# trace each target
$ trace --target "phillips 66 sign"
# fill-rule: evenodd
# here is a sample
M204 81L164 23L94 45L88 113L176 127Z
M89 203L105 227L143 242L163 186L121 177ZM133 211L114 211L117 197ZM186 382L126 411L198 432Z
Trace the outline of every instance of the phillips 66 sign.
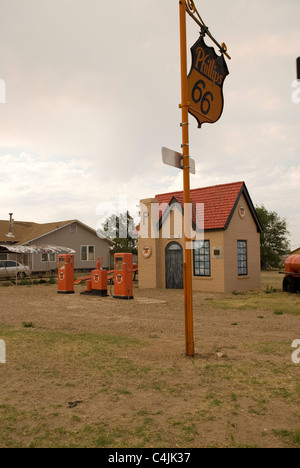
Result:
M192 57L192 66L188 78L188 91L189 111L197 120L200 128L204 122L212 123L216 122L221 117L224 105L223 90L224 81L229 73L223 54L218 56L213 47L208 47L205 43L202 35L191 49Z

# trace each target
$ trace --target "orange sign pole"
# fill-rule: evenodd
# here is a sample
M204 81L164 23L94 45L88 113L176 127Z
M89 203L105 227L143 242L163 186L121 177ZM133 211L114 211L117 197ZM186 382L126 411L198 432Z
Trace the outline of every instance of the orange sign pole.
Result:
M191 210L189 209L191 201L190 196L190 167L189 144L189 123L188 108L189 110L188 95L187 66L187 50L186 27L186 5L185 0L179 0L180 10L180 38L181 60L181 97L182 101L180 106L182 111L182 145L183 169L184 205L185 203L184 216L185 243L184 276L184 293L185 315L186 356L194 356L195 352L194 343L193 305L192 276L192 261L191 238Z

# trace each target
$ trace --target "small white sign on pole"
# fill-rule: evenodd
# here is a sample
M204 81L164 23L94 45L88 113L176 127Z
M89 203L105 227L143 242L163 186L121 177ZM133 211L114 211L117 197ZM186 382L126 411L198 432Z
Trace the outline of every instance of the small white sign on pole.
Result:
M162 150L162 157L163 163L179 169L183 169L183 158L181 154L170 149L163 147ZM195 175L196 171L195 162L192 158L189 158L190 164L190 173Z

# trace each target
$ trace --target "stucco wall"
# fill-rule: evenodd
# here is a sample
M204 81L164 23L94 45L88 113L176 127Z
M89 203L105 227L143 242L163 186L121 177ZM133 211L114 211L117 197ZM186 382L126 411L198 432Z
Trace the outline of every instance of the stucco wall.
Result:
M244 196L242 196L235 211L229 226L228 230L224 232L224 248L225 270L225 291L229 292L234 291L244 291L260 289L261 285L260 243L260 233L258 233L256 224L250 211ZM247 276L238 276L238 264L237 241L247 241L247 254L248 272ZM245 208L245 214L244 218L239 217L239 207Z
M142 289L154 289L158 287L158 280L160 264L158 256L158 246L159 240L151 237L151 203L156 203L156 199L146 199L141 201L141 221L138 245L139 283L139 287ZM145 258L143 254L143 249L147 247L150 253L149 258Z

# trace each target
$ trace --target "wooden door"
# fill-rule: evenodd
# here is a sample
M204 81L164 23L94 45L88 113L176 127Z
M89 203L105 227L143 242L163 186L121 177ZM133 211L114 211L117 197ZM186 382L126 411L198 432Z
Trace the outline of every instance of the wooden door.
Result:
M166 289L183 289L183 250L180 244L176 242L173 242L166 247L165 257L166 263Z

